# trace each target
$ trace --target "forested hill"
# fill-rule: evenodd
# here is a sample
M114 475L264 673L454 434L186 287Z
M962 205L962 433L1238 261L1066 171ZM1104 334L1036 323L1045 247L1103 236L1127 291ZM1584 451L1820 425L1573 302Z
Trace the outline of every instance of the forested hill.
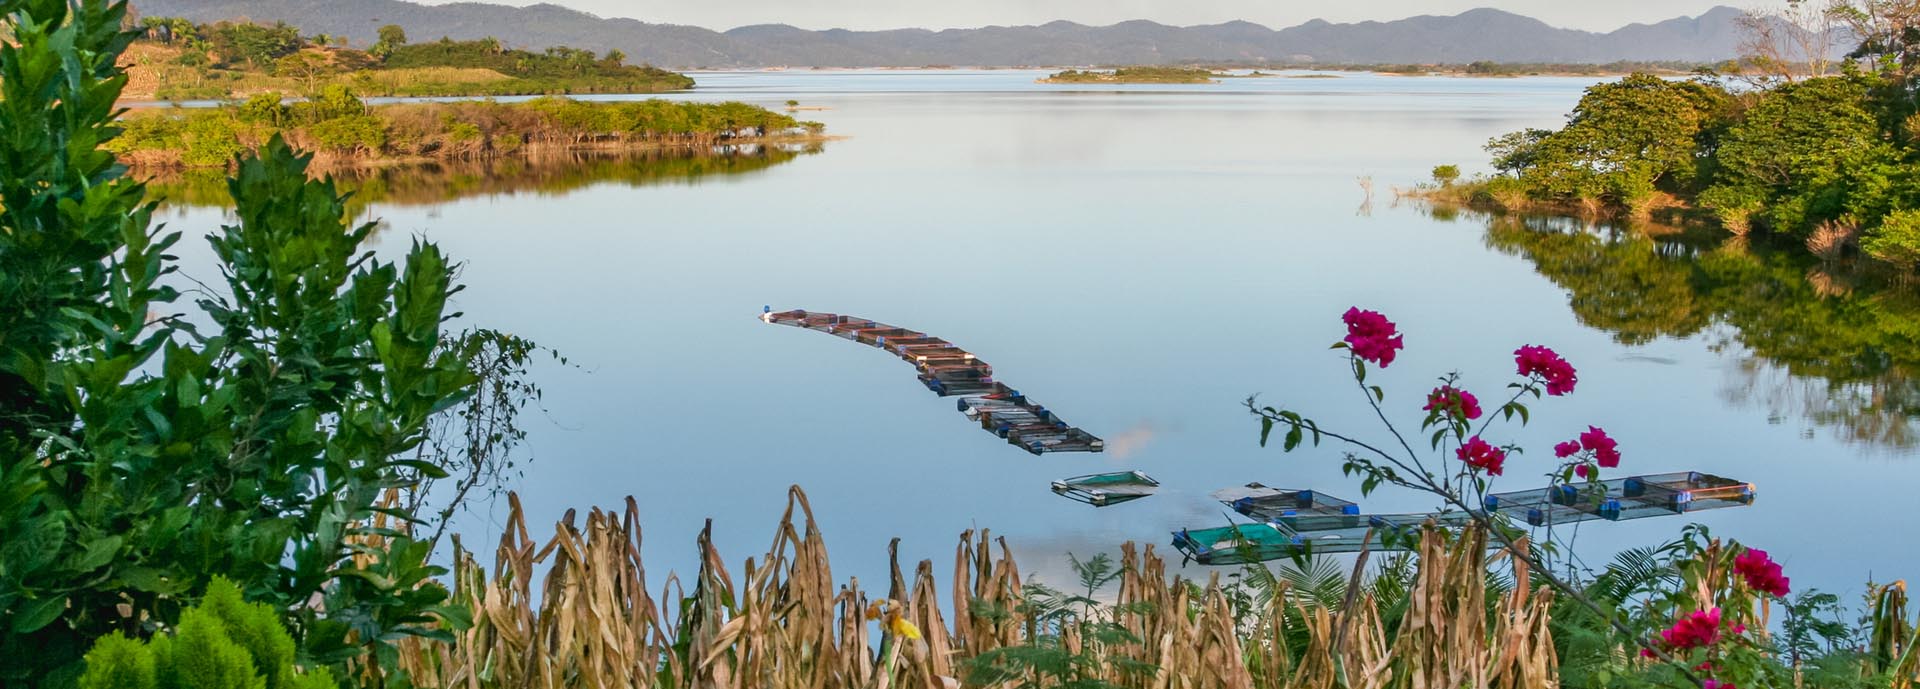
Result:
M1462 63L1476 61L1563 63L1604 63L1624 60L1710 62L1736 56L1738 10L1722 7L1695 18L1680 18L1601 33L1556 28L1530 18L1498 10L1479 9L1452 16L1423 16L1394 21L1336 24L1318 20L1279 30L1245 22L1179 28L1138 20L1099 28L1061 21L1035 26L941 30L904 29L887 31L805 30L783 25L758 25L718 32L702 28L596 16L549 4L518 7L477 3L430 5L388 0L135 0L137 11L148 16L180 16L204 22L237 19L286 22L310 31L348 36L359 45L372 44L377 26L398 23L416 40L498 38L508 45L535 49L563 45L599 51L617 49L638 61L665 67L855 66L1159 64L1188 61L1295 63Z

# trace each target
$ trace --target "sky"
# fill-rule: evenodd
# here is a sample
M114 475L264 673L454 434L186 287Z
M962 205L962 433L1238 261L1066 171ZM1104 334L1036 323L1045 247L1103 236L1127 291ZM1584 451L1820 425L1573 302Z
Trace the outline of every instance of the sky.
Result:
M1038 24L1060 19L1089 24L1108 24L1137 18L1177 25L1208 24L1240 19L1281 29L1317 18L1338 22L1399 19L1420 14L1454 14L1478 7L1493 7L1537 18L1557 26L1605 32L1633 23L1649 23L1681 16L1696 16L1715 6L1740 0L1609 0L1605 2L1581 2L1565 0L545 0L605 17L629 17L651 22L687 24L722 30L750 24L782 23L809 29L957 28L998 25ZM517 5L532 4L524 0L484 0Z

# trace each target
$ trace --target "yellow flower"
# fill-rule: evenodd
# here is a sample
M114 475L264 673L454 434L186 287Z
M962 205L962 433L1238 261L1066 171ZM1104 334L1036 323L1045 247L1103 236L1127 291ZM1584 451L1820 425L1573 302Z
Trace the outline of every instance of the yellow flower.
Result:
M889 619L888 624L891 632L896 636L915 640L921 639L922 635L920 629L910 621L898 616L894 616Z

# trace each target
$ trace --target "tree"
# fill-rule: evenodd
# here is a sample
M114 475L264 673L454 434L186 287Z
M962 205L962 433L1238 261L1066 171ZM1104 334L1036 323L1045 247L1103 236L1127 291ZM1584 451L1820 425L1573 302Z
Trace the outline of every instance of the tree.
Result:
M1454 165L1440 165L1433 168L1431 173L1434 180L1443 187L1452 185L1460 176L1461 172L1458 166Z
M297 29L283 23L269 26L245 22L224 22L215 26L212 32L213 49L224 62L231 63L243 61L252 66L266 66L279 58L297 52L303 43Z
M1603 198L1637 210L1659 190L1680 190L1691 185L1696 176L1703 138L1712 131L1730 97L1724 90L1694 82L1673 82L1646 74L1635 74L1618 81L1589 87L1563 129L1543 135L1524 134L1513 140L1495 140L1501 167L1512 167L1526 161L1520 177L1545 197L1593 202Z
M1874 192L1887 189L1890 167L1898 165L1897 154L1884 140L1871 100L1872 79L1828 77L1784 85L1763 95L1726 134L1716 152L1716 181L1701 197L1706 205L1727 212L1764 213L1763 217L1776 231L1801 232L1820 221L1838 219L1850 213L1858 213L1855 223L1879 215L1870 208L1887 200Z
M602 59L603 64L609 67L618 68L623 66L627 57L625 53L617 49L609 49Z
M381 27L377 30L377 40L379 44L387 46L389 49L404 46L409 42L403 27L395 24L389 24Z
M1920 42L1914 38L1920 35L1920 0L1835 0L1829 9L1829 14L1848 27L1849 33L1860 41L1849 57L1866 61L1873 67L1892 77L1903 87L1909 86L1920 65Z
M327 58L313 52L301 51L284 56L274 63L274 70L276 74L301 80L305 83L305 92L312 93L316 90L319 79L333 72L333 66Z
M1891 213L1884 218L1879 226L1868 231L1861 245L1862 250L1877 259L1909 269L1920 266L1920 211L1902 210Z
M1742 74L1755 84L1791 83L1801 78L1815 78L1826 76L1831 72L1839 26L1835 14L1817 0L1791 0L1786 6L1769 9L1749 9L1738 20L1741 38L1738 46L1743 58Z

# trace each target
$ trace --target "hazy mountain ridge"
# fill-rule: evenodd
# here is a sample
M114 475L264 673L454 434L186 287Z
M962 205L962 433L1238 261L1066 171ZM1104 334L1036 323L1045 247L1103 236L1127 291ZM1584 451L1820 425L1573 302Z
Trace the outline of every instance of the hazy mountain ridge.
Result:
M1278 30L1245 21L1182 28L1140 20L1098 27L1060 21L1034 26L998 26L948 30L902 29L881 31L809 30L778 24L747 26L722 32L696 27L600 17L551 4L517 7L469 2L433 6L395 0L136 0L136 8L146 16L185 16L201 22L244 18L259 21L285 21L309 32L349 36L358 45L370 44L379 25L400 24L415 41L496 37L511 45L537 49L560 44L596 50L619 48L634 61L679 68L793 66L862 67L941 65L1011 66L1016 65L1157 64L1191 61L1366 63L1474 61L1592 63L1634 60L1718 61L1737 55L1739 11L1722 6L1697 17L1630 25L1606 34L1554 27L1520 14L1484 8L1453 15L1341 24L1317 20Z

